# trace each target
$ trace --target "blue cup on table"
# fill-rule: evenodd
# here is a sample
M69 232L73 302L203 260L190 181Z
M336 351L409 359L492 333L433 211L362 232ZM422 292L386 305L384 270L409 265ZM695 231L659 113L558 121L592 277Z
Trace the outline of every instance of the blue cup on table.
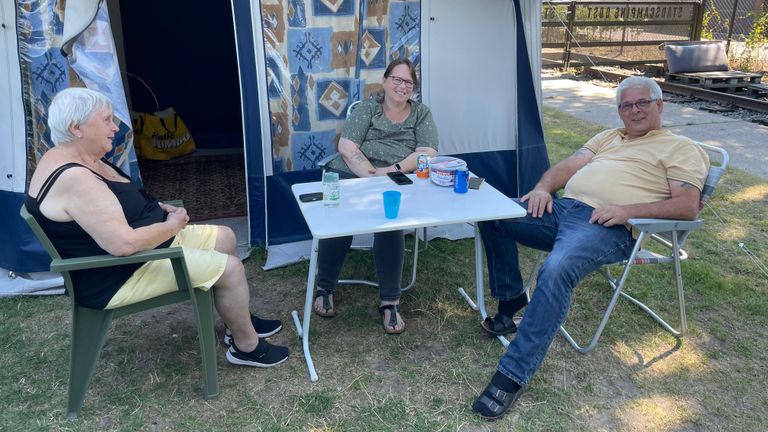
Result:
M398 215L399 211L400 204L401 198L401 192L392 190L382 192L384 207L385 217L388 219L396 219Z

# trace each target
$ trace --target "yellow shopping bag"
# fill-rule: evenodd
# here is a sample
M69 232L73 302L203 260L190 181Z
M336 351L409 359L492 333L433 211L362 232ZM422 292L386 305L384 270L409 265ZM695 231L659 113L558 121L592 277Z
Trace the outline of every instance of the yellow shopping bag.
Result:
M174 108L170 107L154 113L131 113L134 132L134 143L137 153L141 158L155 160L166 160L193 152L196 148L195 142L189 130L177 113Z
M156 112L152 113L131 112L131 121L134 133L134 146L138 156L145 159L158 160L168 160L176 157L194 152L196 148L195 142L189 130L174 108L170 107L160 111L158 99L147 83L139 77L127 72L128 76L137 79L148 91L155 102Z

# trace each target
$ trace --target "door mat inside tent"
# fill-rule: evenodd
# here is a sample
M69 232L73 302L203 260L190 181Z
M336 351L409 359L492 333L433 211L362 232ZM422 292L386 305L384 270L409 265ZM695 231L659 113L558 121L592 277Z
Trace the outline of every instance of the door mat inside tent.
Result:
M160 200L169 199L182 199L192 222L216 218L243 216L247 215L247 208L243 154L232 155L198 156L193 155L165 161L140 160L140 171L147 193Z

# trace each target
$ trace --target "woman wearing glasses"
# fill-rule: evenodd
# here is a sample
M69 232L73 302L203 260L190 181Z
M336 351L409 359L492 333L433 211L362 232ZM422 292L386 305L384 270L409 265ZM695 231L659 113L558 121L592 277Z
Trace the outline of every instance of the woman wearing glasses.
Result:
M437 132L429 107L411 99L414 89L418 84L418 78L413 63L403 58L392 61L386 69L383 78L383 94L378 97L362 101L352 112L345 125L338 146L340 156L328 164L329 168L351 177L364 177L384 175L389 172L400 171L406 173L416 171L418 154L426 154L431 157L436 155L438 143ZM398 310L400 295L400 286L404 256L404 233L399 231L374 234L374 252L380 292L380 311L385 331L389 334L399 334L405 330L405 324ZM317 287L314 306L315 313L323 317L334 317L337 312L333 299L333 294L345 259L352 241L352 236L323 240L319 242Z

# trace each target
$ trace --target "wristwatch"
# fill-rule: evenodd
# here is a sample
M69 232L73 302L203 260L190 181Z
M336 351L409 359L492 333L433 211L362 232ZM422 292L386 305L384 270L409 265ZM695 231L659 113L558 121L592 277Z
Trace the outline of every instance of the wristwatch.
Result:
M397 170L398 171L402 171L402 169L399 163L395 163L394 165Z

